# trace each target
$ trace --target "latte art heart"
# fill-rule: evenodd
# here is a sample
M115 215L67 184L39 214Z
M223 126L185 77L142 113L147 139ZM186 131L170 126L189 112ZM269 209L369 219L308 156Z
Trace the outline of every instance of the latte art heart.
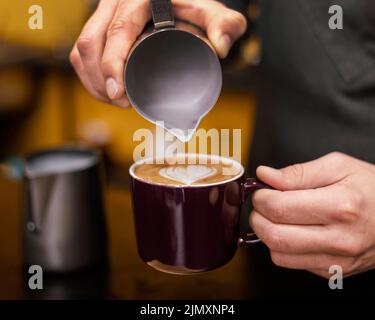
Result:
M216 168L209 167L202 165L190 165L186 166L176 166L164 168L160 169L159 172L160 176L169 179L184 183L189 185L200 180L208 178L216 174L217 172Z

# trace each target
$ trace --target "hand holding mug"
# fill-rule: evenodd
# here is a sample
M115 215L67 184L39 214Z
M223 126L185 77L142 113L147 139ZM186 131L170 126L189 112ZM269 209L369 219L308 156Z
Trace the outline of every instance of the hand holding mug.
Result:
M254 210L250 216L250 224L258 236L270 249L273 262L280 266L295 269L305 269L324 277L332 276L328 271L331 265L340 265L345 276L356 274L375 268L375 165L365 162L340 153L332 153L313 161L295 165L279 170L266 167L259 167L257 171L257 177L277 190L269 190L263 189L255 192L253 199Z

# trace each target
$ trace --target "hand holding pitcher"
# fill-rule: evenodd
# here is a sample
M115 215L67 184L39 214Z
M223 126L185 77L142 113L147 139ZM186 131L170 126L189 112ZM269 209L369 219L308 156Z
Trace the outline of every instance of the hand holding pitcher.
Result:
M127 107L129 103L124 88L123 71L128 55L136 40L141 35L146 24L151 18L149 0L102 0L96 10L83 29L74 46L70 55L70 59L81 81L88 91L96 98L102 101L122 107ZM201 28L207 33L207 37L221 59L225 57L234 41L240 37L246 30L246 19L238 12L227 8L219 2L211 0L202 1L178 0L172 2L176 19L187 21Z

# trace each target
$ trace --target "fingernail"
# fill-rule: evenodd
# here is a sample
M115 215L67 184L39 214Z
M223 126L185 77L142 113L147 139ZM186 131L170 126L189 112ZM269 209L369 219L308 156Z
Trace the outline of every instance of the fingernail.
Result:
M273 176L271 177L280 178L282 176L282 172L279 170L266 166L261 166L257 169L262 172L262 175Z
M117 97L119 91L119 87L116 81L112 78L108 78L106 82L106 89L108 96L111 100L115 100Z
M221 35L218 41L218 43L219 51L220 51L223 58L226 57L229 51L231 46L231 42L230 37L226 34L222 35Z
M122 108L129 108L130 106L129 100L125 97L118 99L112 101L113 105L115 105Z

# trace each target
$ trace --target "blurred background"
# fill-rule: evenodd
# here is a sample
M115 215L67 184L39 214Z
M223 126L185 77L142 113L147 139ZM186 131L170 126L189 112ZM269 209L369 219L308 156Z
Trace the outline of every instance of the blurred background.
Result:
M36 1L0 1L0 162L15 156L22 156L34 151L73 143L86 145L101 149L104 155L106 170L105 200L109 239L109 268L105 270L91 270L80 274L48 277L45 282L45 290L36 293L26 290L25 278L22 271L21 236L22 183L11 178L6 166L0 165L0 299L35 298L80 298L98 297L119 299L208 298L251 298L247 276L249 266L240 249L233 261L221 269L192 277L181 277L162 274L145 265L137 256L128 181L128 169L132 161L133 150L137 143L132 140L133 133L140 128L153 129L153 125L147 122L132 109L124 110L98 102L87 93L79 81L68 61L68 55L82 27L96 6L96 1L80 0L38 0L44 11L44 30L32 30L28 28L29 8ZM251 90L255 81L261 46L256 35L256 22L259 15L257 6L254 2L247 11L251 19L250 32L235 47L228 58L223 63L224 87L218 103L202 122L200 128L242 128L242 159L244 166L250 150L254 117L256 111L255 94Z

